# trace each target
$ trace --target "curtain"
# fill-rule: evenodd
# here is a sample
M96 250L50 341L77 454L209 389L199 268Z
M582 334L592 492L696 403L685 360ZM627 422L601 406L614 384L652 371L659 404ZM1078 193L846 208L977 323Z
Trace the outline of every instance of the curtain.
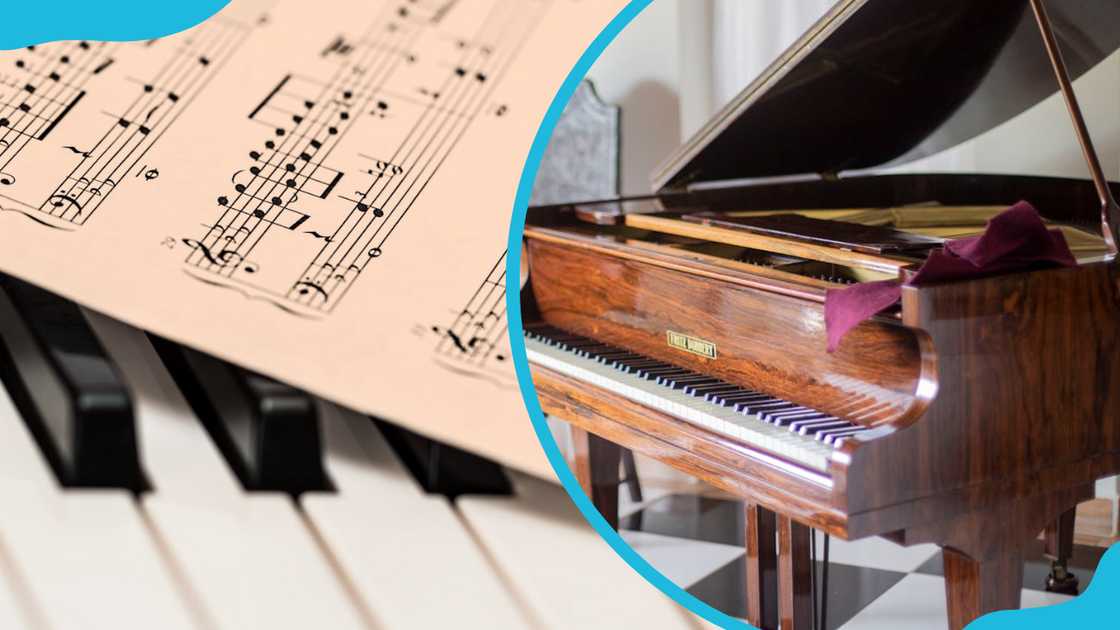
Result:
M713 97L715 107L722 107L752 81L782 52L789 46L832 6L834 0L715 0L713 15Z

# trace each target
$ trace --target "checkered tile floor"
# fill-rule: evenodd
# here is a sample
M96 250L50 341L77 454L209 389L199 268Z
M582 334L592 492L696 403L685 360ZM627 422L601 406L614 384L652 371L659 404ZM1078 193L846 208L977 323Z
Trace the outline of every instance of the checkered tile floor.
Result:
M745 617L743 550L744 518L739 502L685 495L668 495L645 502L641 508L624 509L620 528L622 535L638 553L669 578L705 602L735 618ZM883 539L875 538L851 542L831 540L827 627L833 628L876 630L917 629L944 630L947 626L940 551L933 545L904 548ZM1041 542L1026 562L1022 603L1024 607L1044 606L1066 601L1070 597L1044 592L1043 587L1050 565L1041 555ZM1080 578L1082 590L1088 585L1103 549L1078 546L1070 568ZM818 536L818 555L824 548Z

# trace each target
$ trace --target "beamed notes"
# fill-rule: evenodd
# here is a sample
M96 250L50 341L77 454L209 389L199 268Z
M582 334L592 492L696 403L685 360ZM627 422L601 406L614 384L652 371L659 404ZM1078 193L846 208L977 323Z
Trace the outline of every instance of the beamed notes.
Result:
M133 43L63 42L0 53L0 270L30 280L108 314L336 400L530 471L547 473L518 395L507 343L503 250L520 170L542 116L577 57L625 3L564 0L339 0L311 3L290 0L237 0L198 27L163 39Z

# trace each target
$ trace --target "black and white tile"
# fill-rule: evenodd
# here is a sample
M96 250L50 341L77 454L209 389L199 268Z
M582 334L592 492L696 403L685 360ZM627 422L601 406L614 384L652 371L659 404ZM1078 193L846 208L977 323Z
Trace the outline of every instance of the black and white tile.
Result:
M740 502L683 494L670 494L648 498L642 505L624 508L620 529L621 536L652 565L691 594L735 618L745 617L744 520ZM908 628L942 630L947 626L940 552L933 544L904 548L879 537L850 542L834 539L830 540L830 555L827 627L866 630ZM1050 605L1066 601L1071 597L1044 592L1043 587L1049 568L1040 543L1028 555L1024 575L1023 607ZM1084 590L1104 549L1077 546L1070 568L1079 578ZM823 553L823 537L817 535L817 552Z

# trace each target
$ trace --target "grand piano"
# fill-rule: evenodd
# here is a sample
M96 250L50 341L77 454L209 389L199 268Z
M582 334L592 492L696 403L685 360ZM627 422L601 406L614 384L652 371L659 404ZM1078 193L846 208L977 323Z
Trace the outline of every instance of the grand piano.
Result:
M651 457L743 498L746 506L749 621L762 628L805 629L812 625L811 529L848 540L880 535L902 545L934 542L943 548L949 627L959 629L986 612L1019 607L1024 548L1044 530L1056 564L1052 587L1071 579L1063 567L1075 505L1093 496L1094 481L1120 472L1120 298L1115 257L1120 214L1081 113L1071 82L1120 46L1120 4L1102 1L843 0L655 172L650 197L580 201L530 208L524 238L530 278L522 297L527 353L544 413L573 425L576 477L609 522L616 520L619 455L623 447ZM1064 236L1079 265L1059 268L1040 265L950 282L902 286L902 302L855 326L833 352L828 351L825 306L827 291L885 279L906 280L945 239L982 233L989 218L1024 199ZM1060 90L1086 163L1086 179L950 173L877 174L878 170L935 154L1008 120Z

